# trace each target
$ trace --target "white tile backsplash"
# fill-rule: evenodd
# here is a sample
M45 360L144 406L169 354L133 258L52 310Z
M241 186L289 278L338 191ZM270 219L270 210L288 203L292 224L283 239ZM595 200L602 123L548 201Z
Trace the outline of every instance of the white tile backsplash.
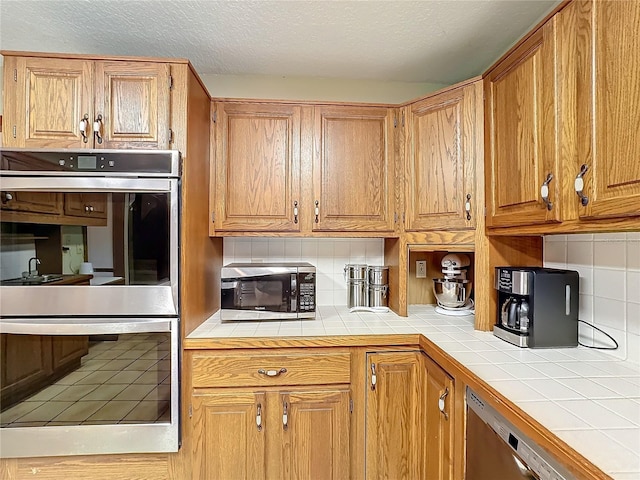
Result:
M225 237L223 243L223 260L224 264L235 262L294 262L299 261L308 262L316 266L317 272L317 305L346 305L347 297L347 288L343 273L345 264L363 263L370 265L384 265L384 239L341 238L299 239L264 237L239 238Z
M35 242L31 241L29 242L25 241L19 243L11 244L7 242L7 244L3 244L0 250L0 279L4 280L21 277L23 272L28 271L28 263L30 258L36 257Z
M640 232L625 233L558 235L545 237L544 252L544 266L554 268L565 268L578 271L580 278L580 297L579 318L603 330L613 336L620 345L618 350L607 352L617 357L640 363ZM595 345L604 346L612 344L601 333L593 331L587 326L581 324L579 328L580 341L586 343L593 341Z

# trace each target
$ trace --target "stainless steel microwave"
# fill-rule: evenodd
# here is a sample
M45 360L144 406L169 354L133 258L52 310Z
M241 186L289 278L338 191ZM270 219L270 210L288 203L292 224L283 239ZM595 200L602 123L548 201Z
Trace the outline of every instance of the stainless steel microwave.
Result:
M315 318L316 306L316 268L308 263L232 263L221 268L221 321Z

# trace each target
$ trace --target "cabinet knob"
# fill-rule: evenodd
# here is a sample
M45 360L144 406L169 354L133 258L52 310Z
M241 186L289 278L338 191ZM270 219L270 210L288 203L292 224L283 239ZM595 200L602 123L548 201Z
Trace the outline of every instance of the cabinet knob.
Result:
M471 198L471 194L467 194L466 197L465 208L467 222L471 220L471 204L470 202Z
M589 198L583 193L584 187L584 181L583 176L585 175L589 168L585 163L581 167L580 171L576 177L574 183L574 188L578 197L579 197L582 206L587 206L589 202Z
M7 203L14 199L12 194L8 192L4 192L2 195L2 203Z
M541 187L541 191L540 191L542 199L546 206L547 210L551 211L553 207L553 203L549 199L549 192L550 194L549 185L551 181L552 181L554 177L552 173L549 173Z
M444 408L446 407L445 400L449 393L449 391L448 386L440 396L438 402L438 407L440 411L444 416L446 421L447 419L448 421L448 415Z
M376 388L376 383L377 379L376 374L376 368L375 363L372 363L371 366L371 370L372 374L371 379L371 390L375 390Z
M317 200L315 200L315 223L319 223L319 201Z
M256 416L256 420L257 430L260 431L262 430L262 407L261 403L258 403L257 406Z
M102 131L103 122L103 118L101 114L98 114L93 124L93 129L96 140L98 144L102 144L103 140Z
M85 113L83 117L79 123L79 129L83 139L83 143L88 143L87 128L88 130L89 124L89 117L87 113Z
M283 424L283 430L287 430L288 428L288 404L286 400L284 400L283 403L283 414L282 418Z
M294 201L294 211L293 209L294 215L294 223L297 224L298 222L298 201Z

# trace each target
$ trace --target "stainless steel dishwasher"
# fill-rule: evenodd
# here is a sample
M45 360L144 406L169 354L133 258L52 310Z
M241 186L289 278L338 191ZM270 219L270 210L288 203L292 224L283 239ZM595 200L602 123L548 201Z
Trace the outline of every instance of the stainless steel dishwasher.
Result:
M481 399L477 394L467 387L466 395L467 405L467 425L466 480L519 480L524 479L557 480L567 480L575 478L547 452L524 435L493 408Z

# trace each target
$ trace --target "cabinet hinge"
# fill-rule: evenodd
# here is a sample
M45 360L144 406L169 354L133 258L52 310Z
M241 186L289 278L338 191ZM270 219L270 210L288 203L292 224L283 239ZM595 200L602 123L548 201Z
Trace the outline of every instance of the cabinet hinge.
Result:
M192 404L190 404L189 407L188 411L189 415L189 418L192 418L193 414Z
M215 223L215 212L212 212L211 215L211 219L212 223Z
M484 208L484 217L488 216L487 215L486 205Z
M405 125L405 114L403 110L401 118L401 124L403 128Z
M169 75L168 80L169 91L173 89L173 79L172 75Z
M212 119L213 123L216 123L217 121L217 111L215 111L214 110Z
M17 138L17 126L15 125L13 125L12 134L13 132L13 137L14 139Z
M14 73L13 78L16 83L17 81L17 69L14 69Z
M398 122L398 121L397 117L394 117L394 128L397 128Z
M171 143L175 142L174 141L174 137L173 132L171 128L170 127L168 132L169 134L169 138L168 142Z
M350 413L353 413L354 407L353 399L350 399L349 401L349 405Z

